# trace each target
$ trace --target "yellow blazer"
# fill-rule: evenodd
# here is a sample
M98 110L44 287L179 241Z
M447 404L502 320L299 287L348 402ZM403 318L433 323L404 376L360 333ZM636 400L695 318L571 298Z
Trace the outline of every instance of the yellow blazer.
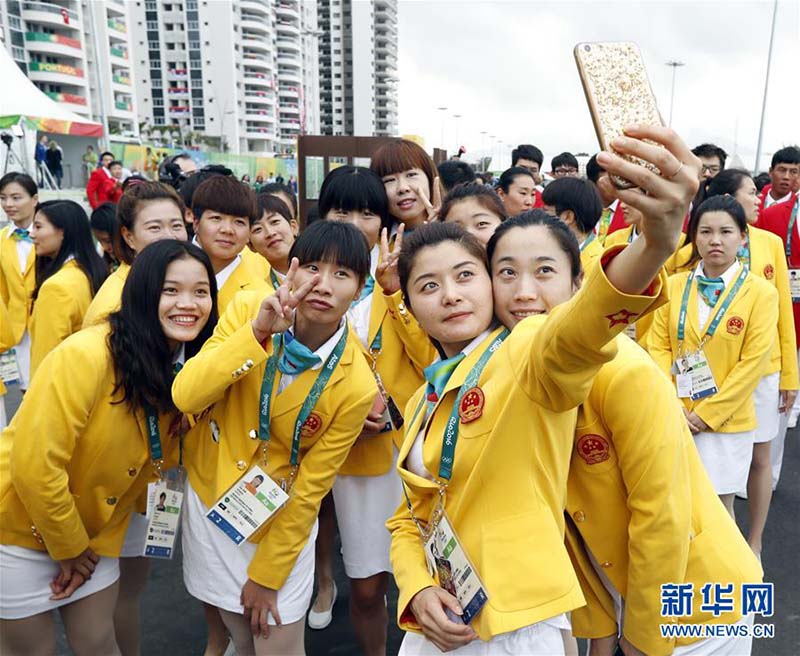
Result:
M387 391L402 412L410 398L423 382L422 370L435 359L437 354L435 348L412 314L404 307L401 291L387 297L376 282L370 314L370 323L367 344L371 345L378 331L382 326L382 348L377 357L377 371ZM400 429L373 437L358 439L353 446L347 459L339 473L344 475L375 476L385 474L392 466L393 444L399 447L402 443L404 431ZM372 367L372 358L362 344L366 361Z
M41 374L34 378L17 413L0 438L0 543L47 551L54 560L73 558L90 546L99 555L117 557L120 553L131 512L137 499L146 492L147 483L156 479L150 460L148 436L143 412L133 414L125 403L111 403L121 397L113 394L115 377L112 357L107 346L108 327L97 326L74 335L55 348L41 364ZM177 440L169 436L170 416L162 416L159 421L164 456L168 466L176 460ZM43 542L38 542L33 526Z
M206 506L210 506L245 473L253 466L262 464L261 442L249 436L251 430L258 430L261 385L267 359L271 352L271 339L266 350L254 337L250 322L256 317L264 295L261 291L239 293L221 317L213 335L196 356L188 360L176 378L173 388L173 399L181 411L197 415L209 409L185 438L184 461L192 487ZM335 477L361 430L377 392L374 379L354 333L351 329L345 350L313 411L320 421L318 430L301 440L299 471L287 504L268 524L250 538L259 545L248 571L249 578L274 590L282 587L309 536L322 499L332 487ZM314 369L300 375L291 385L273 400L266 472L276 480L289 477L291 445L295 421L305 399L318 374ZM209 429L212 421L219 431Z
M1 296L0 299L0 354L14 347L13 334L11 322L7 307ZM0 396L4 395L7 390L1 377L0 380Z
M118 268L105 280L91 302L84 316L83 328L102 323L110 314L119 310L121 306L122 291L130 270L130 265L122 262Z
M267 259L246 246L240 253L243 261L251 271L255 277L269 283L269 275L271 267Z
M686 409L695 412L709 427L712 432L732 433L753 430L756 426L756 417L752 395L759 381L766 373L776 335L778 308L778 295L774 287L759 277L749 273L736 296L720 322L715 334L703 347L719 392L696 401L687 398L681 399ZM670 303L656 311L652 328L648 335L648 351L664 373L670 375L679 350L677 331L682 296L689 272L672 275L669 280ZM684 353L696 350L700 342L702 329L698 324L698 301L697 284L692 284L688 304L685 331ZM711 318L733 287L733 283L727 287L711 314Z
M582 268L584 272L588 272L590 266L602 255L604 248L604 244L597 238L595 238L581 251L580 256Z
M660 638L659 625L670 620L661 616L660 584L694 582L693 615L678 620L689 623L738 621L742 613L726 614L714 620L713 615L700 612L701 588L706 582L735 583L737 603L741 597L740 583L761 582L760 565L737 527L715 495L698 455L672 385L640 346L619 337L617 357L601 367L579 412L567 489L568 544L588 605L572 612L573 633L578 637L597 638L617 633L617 623L612 600L583 551L588 551L624 600L624 635L635 647L651 656L672 654L676 641Z
M777 337L765 375L780 372L780 390L799 390L797 356L794 320L786 257L782 240L776 235L768 231L749 225L748 230L750 245L750 268L753 273L773 285L778 293L778 310ZM691 255L691 244L687 244L678 252L675 259L676 271L683 272L694 267L688 264Z
M219 290L217 294L218 312L221 315L225 310L236 294L243 290L254 291L258 291L262 300L269 293L274 291L265 279L256 274L251 266L243 259L237 266Z
M12 328L13 345L18 344L28 328L30 320L30 299L35 287L35 250L31 249L27 259L24 272L20 271L16 242L11 236L14 227L13 224L0 232L0 297L6 304Z
M460 423L452 477L446 491L445 509L451 522L487 590L488 601L471 625L483 641L583 606L584 599L564 545L564 502L577 405L585 398L597 369L617 352L612 340L626 325L622 317L643 312L663 301L664 275L655 285L655 296L627 296L614 290L600 266L592 268L579 294L547 316L530 317L521 322L490 359L478 382L485 399L482 415L468 423ZM421 630L408 604L420 590L437 584L428 572L420 535L404 503L386 524L392 534L391 559L399 591L398 614L400 627L408 632ZM444 430L458 390L472 367L500 330L496 330L459 364L445 387L426 429L423 458L427 471L438 474ZM422 426L423 412L407 424L406 436L398 458L398 469L417 519L429 520L439 497L437 483L407 470L406 458ZM422 386L407 405L407 416L411 417L426 393Z
M63 265L61 269L43 283L33 307L30 324L31 344L31 362L30 375L32 379L38 367L46 355L65 339L81 329L85 313L92 299L92 287L88 278L75 260L71 260Z

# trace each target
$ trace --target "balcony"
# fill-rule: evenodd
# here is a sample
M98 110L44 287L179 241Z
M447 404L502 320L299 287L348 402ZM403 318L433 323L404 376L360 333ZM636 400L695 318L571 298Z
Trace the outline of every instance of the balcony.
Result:
M42 32L30 31L25 33L25 40L28 50L32 52L38 52L61 55L78 59L83 55L81 40L68 37L58 34L50 34Z
M295 82L298 86L302 85L303 80L299 72L288 68L280 70L279 77L282 82Z
M167 78L171 80L183 80L188 79L189 76L187 68L168 68L167 73Z
M299 86L280 86L279 89L279 96L282 98L299 99Z
M45 91L44 93L52 99L60 103L75 105L83 107L87 107L87 100L85 97L74 94Z
M276 27L278 34L287 34L293 36L300 37L300 32L299 25L294 22L289 22L284 20L278 19L276 22Z
M290 3L278 0L275 4L276 16L299 20L300 19L300 15L298 7L296 3Z
M245 68L244 70L253 72L272 71L272 67L271 63L263 59L260 59L247 57L242 59L242 63Z
M251 12L265 16L270 16L270 9L267 4L263 4L257 0L241 0L241 10Z
M130 101L116 100L113 106L118 110L126 112L133 112L133 106Z
M301 51L301 45L299 40L282 38L278 39L276 44L280 52L281 51L291 51L299 54Z
M59 83L76 86L86 86L86 82L84 72L82 69L64 64L59 64L33 61L28 64L29 78L35 82L40 82Z
M167 93L168 97L173 98L188 98L190 94L190 89L187 87L171 87L167 89Z
M78 13L58 5L45 2L22 2L22 20L43 24L52 25L59 28L65 28L80 32L81 26Z
M190 107L187 105L181 105L179 106L172 106L166 109L171 117L176 117L181 118L186 117L187 119L190 115Z
M267 110L256 109L252 108L245 108L245 118L247 119L248 123L255 122L255 124L262 123L275 123L275 114Z
M251 93L245 93L245 99L247 104L259 107L260 110L263 107L270 107L274 106L274 99L267 96L257 96Z
M271 76L265 74L259 71L252 71L245 68L244 75L244 80L249 85L263 87L274 88L274 84Z
M280 105L280 110L282 121L284 114L288 115L284 118L290 119L294 117L290 115L299 116L300 112L300 108L298 104L292 104L281 102Z
M119 85L131 87L132 81L130 77L124 74L114 73L112 76L112 82Z
M262 56L262 53L269 53L273 50L268 40L264 39L252 38L244 37L241 41L244 56L247 57L248 51L255 52L255 56Z
M115 31L122 35L127 35L127 26L124 21L117 18L108 18L107 23L109 30Z
M271 34L271 25L269 19L259 16L242 14L241 24L242 30L246 30L260 34Z
M280 117L279 127L282 132L289 132L294 134L299 133L301 128L301 124L299 119L293 119Z
M110 56L116 57L127 62L128 58L128 52L126 49L114 46L113 46L109 48Z

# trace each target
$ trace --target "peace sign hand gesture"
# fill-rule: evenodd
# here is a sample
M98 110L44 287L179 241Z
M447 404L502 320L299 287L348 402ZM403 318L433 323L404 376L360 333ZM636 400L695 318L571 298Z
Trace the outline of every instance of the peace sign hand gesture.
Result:
M319 276L315 275L295 289L295 276L299 266L298 258L292 258L286 278L274 294L265 298L261 305L257 316L251 323L254 335L258 342L263 342L271 335L284 332L292 326L295 309L319 281Z
M413 187L412 188L418 198L423 204L427 213L426 223L430 223L436 221L442 204L440 180L438 176L434 179L432 192L433 198L433 204L420 189Z
M397 264L402 246L405 225L401 222L398 227L395 241L390 250L388 235L388 230L384 227L381 232L380 245L380 257L375 276L376 280L386 295L391 295L397 292L400 288L400 281L397 266Z

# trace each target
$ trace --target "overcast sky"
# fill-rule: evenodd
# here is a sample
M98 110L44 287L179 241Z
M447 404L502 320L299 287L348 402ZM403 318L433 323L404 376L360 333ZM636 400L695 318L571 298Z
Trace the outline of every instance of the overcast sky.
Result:
M773 2L741 2L733 0L714 2L607 2L603 1L565 2L486 0L399 0L400 134L420 134L428 150L440 145L443 115L445 146L451 154L459 143L467 147L469 162L490 150L490 135L496 136L494 170L510 166L510 148L520 143L534 143L543 150L548 171L550 158L563 150L594 153L599 149L572 53L573 46L580 41L636 41L640 46L665 122L669 113L672 69L664 64L673 59L687 64L677 70L673 125L691 146L709 140L740 156L749 169L754 164L766 70ZM779 0L767 106L762 163L775 149L800 141L800 1Z

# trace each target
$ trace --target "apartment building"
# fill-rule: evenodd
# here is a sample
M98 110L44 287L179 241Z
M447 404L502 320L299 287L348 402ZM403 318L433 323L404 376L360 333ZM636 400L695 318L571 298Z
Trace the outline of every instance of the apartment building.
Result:
M0 5L0 25L3 43L19 66L37 87L64 107L80 115L99 121L105 113L111 134L138 134L138 129L127 3L120 0L53 0L49 2L14 0L1 0Z
M397 134L398 124L397 81L397 0L318 0L320 38L319 42L320 62L321 133L330 135L393 136Z

